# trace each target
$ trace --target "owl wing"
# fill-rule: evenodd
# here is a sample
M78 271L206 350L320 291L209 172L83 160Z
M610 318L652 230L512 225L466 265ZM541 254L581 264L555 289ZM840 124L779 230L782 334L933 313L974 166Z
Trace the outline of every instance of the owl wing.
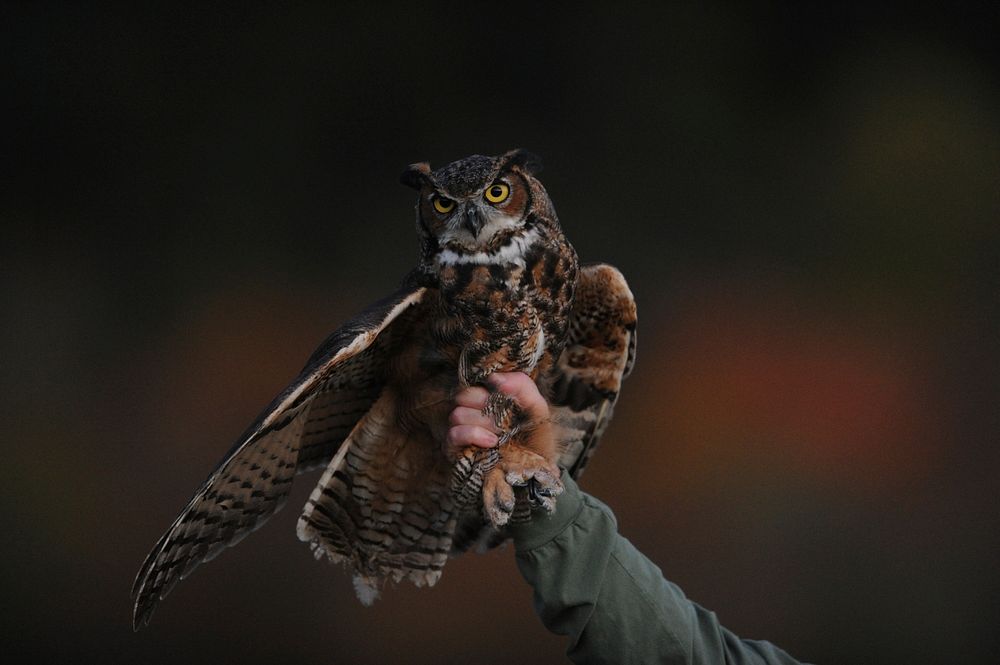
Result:
M381 392L385 375L388 345L394 336L404 335L409 324L408 310L420 301L425 291L408 280L400 290L377 302L329 336L312 355L297 378L272 401L234 445L148 555L137 574L132 591L135 602L132 625L136 629L148 623L158 601L201 562L211 560L226 547L234 545L258 527L283 505L296 473L327 464L347 435Z
M631 371L635 359L637 314L634 298L622 274L615 267L605 264L593 264L580 268L569 325L567 343L557 363L550 401L554 423L558 425L560 453L559 464L575 478L581 474L610 420L623 380Z

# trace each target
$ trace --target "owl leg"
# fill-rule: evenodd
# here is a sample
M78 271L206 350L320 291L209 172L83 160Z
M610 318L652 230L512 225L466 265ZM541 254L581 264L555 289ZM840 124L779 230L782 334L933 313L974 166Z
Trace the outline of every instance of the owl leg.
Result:
M483 488L484 476L499 462L499 454L495 447L486 450L469 447L463 451L453 467L450 485L451 496L455 506L458 510L462 510L476 501L481 494Z
M555 506L555 498L563 491L553 437L548 423L531 423L513 400L499 391L490 395L483 413L492 418L502 433L497 448L499 455L495 465L484 473L482 487L485 513L495 527L500 527L512 519L526 519L532 507L540 507L551 513ZM529 510L515 510L526 501Z

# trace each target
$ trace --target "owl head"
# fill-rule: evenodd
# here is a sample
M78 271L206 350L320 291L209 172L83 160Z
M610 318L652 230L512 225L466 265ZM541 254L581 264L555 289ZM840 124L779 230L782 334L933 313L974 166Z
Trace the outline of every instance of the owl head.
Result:
M544 188L535 176L541 169L540 158L524 150L513 150L499 156L472 155L433 171L427 162L410 165L401 176L401 182L418 190L417 227L421 241L424 267L429 268L446 261L474 261L478 263L502 263L505 259L515 261L532 244L560 231L552 205Z

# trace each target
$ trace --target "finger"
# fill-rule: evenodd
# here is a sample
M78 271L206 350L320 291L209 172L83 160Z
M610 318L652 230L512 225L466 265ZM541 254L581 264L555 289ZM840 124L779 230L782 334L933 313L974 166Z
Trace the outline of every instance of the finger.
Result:
M469 446L474 446L482 448L488 448L496 446L498 442L497 436L484 428L467 425L458 425L449 428L445 443L445 453L450 458L456 457L461 450Z
M483 415L481 408L474 408L458 406L449 414L449 421L452 426L465 425L479 427L486 429L494 433L500 433L492 418Z
M490 380L497 389L514 399L516 403L529 413L532 418L539 420L544 420L548 418L549 414L548 404L533 381L526 374L519 372L512 373L495 373L490 376Z
M455 403L459 406L480 410L484 408L490 393L484 388L476 386L463 389L455 397Z

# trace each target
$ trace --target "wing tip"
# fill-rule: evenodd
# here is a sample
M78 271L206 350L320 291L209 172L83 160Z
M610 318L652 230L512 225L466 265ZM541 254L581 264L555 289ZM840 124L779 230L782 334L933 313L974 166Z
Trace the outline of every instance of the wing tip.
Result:
M156 601L153 596L140 596L135 603L132 614L132 628L133 632L137 632L149 624L152 615L156 605Z
M149 624L150 619L158 599L155 593L151 593L147 588L150 577L151 566L160 547L156 547L149 555L137 575L132 587L130 596L134 601L132 616L132 630L137 633L141 628Z

